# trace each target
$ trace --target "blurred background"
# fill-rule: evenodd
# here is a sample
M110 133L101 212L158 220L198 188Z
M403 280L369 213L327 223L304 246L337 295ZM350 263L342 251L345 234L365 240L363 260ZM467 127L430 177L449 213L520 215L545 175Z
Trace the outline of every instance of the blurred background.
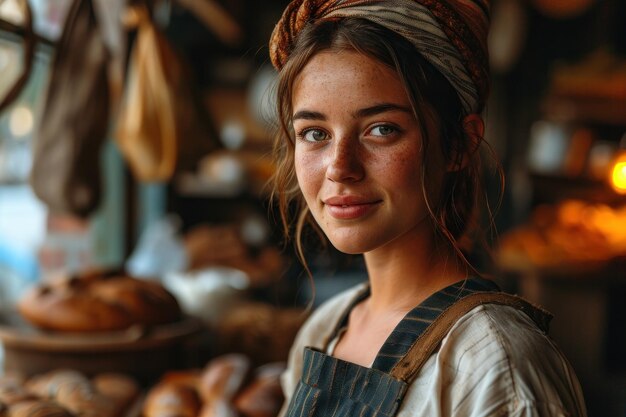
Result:
M306 253L314 278L315 293L290 244L285 245L279 220L265 185L274 168L271 156L273 118L271 88L275 75L268 58L267 40L287 1L283 0L175 0L117 1L28 0L0 0L0 185L0 313L10 311L27 288L55 276L77 274L93 268L123 268L136 276L158 280L175 294L188 314L197 315L218 328L240 300L271 306L273 313L319 304L338 291L366 279L362 261L312 243ZM507 185L497 214L491 273L504 289L524 296L555 313L551 333L574 366L584 389L590 416L626 416L626 24L626 3L622 0L493 0L490 43L493 86L486 114L487 140L501 161ZM225 330L241 348L247 341L236 335L241 326L260 326L258 321L242 319ZM486 173L488 193L497 204L499 184L491 171ZM285 340L274 359L282 359L291 340ZM214 349L231 351L235 342ZM269 325L266 337L277 337ZM258 346L246 352L260 356ZM480 265L486 254L475 255Z

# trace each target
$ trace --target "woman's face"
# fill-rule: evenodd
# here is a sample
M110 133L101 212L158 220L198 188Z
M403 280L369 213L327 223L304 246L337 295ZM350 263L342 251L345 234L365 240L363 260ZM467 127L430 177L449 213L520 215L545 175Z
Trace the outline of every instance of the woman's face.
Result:
M431 223L426 221L427 211L421 190L421 162L422 140L418 122L413 114L409 99L398 76L393 70L362 54L346 51L324 51L313 57L296 79L293 94L293 122L296 138L294 161L298 182L313 217L336 248L347 253L364 253L392 245L404 245L408 239L429 239L432 235Z

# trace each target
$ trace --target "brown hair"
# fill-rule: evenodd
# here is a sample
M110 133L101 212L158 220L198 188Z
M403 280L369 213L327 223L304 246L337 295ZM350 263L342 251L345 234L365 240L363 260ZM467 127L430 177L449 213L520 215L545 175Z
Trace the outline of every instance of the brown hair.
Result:
M302 234L305 223L309 223L322 236L321 232L311 215L298 186L294 166L294 136L291 122L293 85L298 75L314 55L324 50L351 50L367 55L396 71L407 92L416 118L419 123L423 140L421 190L427 205L438 243L444 243L471 272L479 273L468 260L464 252L472 241L469 237L478 229L475 214L479 197L483 194L480 179L481 163L477 145L468 138L463 128L464 113L457 93L446 79L428 62L417 51L412 44L401 36L373 22L357 18L346 18L334 20L325 20L307 25L299 35L287 62L279 73L277 89L277 108L280 124L274 148L277 168L272 180L272 200L277 200L284 232L287 238L294 234L297 253L305 268L307 267L302 246ZM445 174L442 186L435 191L431 184L431 161L439 158L428 158L434 152L440 152L448 166L456 167ZM426 130L428 116L433 118L436 126L437 138ZM290 229L290 221L294 216L297 220L294 231ZM498 165L498 173L503 179L502 170Z

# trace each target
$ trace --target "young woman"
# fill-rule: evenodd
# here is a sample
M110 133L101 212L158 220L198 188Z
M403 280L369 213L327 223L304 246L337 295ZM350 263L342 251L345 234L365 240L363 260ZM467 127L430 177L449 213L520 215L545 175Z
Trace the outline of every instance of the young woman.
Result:
M546 313L515 297L498 294L496 285L480 277L464 255L464 245L471 240L476 203L480 198L478 149L485 131L481 114L487 97L489 77L486 43L489 10L485 0L297 0L289 4L273 33L270 48L272 63L279 69L278 100L282 129L277 142L278 168L274 183L286 230L291 222L288 214L297 208L296 240L301 254L300 237L306 222L319 229L340 252L364 255L369 282L340 294L320 307L302 328L292 350L283 383L287 399L281 416L585 416L581 392L571 367L546 334Z

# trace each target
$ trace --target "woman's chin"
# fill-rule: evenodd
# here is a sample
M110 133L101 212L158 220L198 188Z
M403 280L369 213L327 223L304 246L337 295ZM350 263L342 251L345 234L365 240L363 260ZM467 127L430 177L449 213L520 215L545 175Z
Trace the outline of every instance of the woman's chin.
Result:
M368 245L361 239L347 239L329 238L332 245L339 251L346 254L353 255L358 255L362 254L371 250L372 248Z

